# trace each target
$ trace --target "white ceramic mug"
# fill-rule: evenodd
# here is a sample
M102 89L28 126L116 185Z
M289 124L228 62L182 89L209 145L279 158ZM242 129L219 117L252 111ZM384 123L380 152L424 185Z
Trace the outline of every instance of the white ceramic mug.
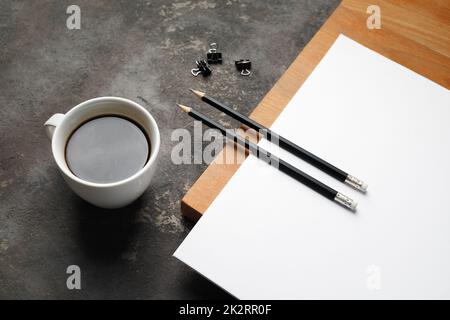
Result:
M52 153L57 165L65 180L73 191L88 202L102 208L117 208L125 206L137 199L148 187L155 170L155 166L160 146L160 136L158 127L155 120L146 109L134 102L123 98L113 97L101 97L86 101L76 106L65 114L54 114L45 124L45 130L52 144ZM149 159L143 168L127 179L111 183L94 183L81 179L73 174L66 163L65 156L65 149L67 141L73 131L86 121L102 115L114 115L123 116L131 119L138 123L145 131L150 140L151 148L151 153Z

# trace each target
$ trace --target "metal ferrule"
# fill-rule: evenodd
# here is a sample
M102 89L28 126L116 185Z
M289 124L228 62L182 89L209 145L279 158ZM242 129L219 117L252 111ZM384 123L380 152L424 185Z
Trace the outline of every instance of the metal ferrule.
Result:
M364 192L368 191L367 190L368 185L361 180L353 176L349 175L348 175L345 181L345 183L360 191Z
M355 211L357 206L357 204L355 201L348 197L338 192L334 199L336 202L353 211Z

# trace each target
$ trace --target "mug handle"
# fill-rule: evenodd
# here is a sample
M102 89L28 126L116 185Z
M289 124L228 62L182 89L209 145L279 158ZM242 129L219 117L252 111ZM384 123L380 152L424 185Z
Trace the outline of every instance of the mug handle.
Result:
M52 140L53 135L56 128L62 121L64 117L64 114L58 113L56 113L47 120L44 125L46 134L50 141Z

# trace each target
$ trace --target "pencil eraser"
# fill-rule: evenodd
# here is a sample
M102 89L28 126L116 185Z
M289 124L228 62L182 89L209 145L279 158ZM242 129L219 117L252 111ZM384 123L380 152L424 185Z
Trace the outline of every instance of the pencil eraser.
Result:
M364 183L361 185L361 189L365 192L366 192L368 188L368 184L366 183Z
M358 205L356 201L352 201L351 206L351 208L354 212L356 209L357 205Z

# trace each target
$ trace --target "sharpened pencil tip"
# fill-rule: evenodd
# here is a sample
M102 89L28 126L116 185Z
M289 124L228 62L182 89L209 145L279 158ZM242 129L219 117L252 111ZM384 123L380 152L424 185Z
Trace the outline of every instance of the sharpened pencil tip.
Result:
M195 90L191 88L190 90L189 88L190 91L194 93L197 97L202 98L205 94L206 93L196 90Z
M184 105L178 104L177 105L178 107L185 112L189 113L191 110L191 108Z

